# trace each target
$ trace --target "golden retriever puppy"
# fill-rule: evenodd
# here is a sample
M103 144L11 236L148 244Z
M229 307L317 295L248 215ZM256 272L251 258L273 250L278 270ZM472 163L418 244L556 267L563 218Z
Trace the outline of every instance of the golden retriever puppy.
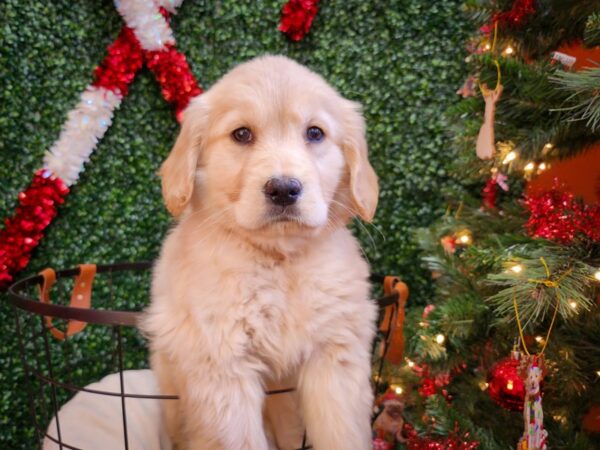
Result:
M160 172L165 205L178 220L166 239L153 273L152 300L142 325L150 340L151 362L163 394L178 394L181 400L163 403L168 432L179 449L192 450L288 450L300 447L304 426L314 450L363 450L371 448L370 350L377 307L369 299L368 266L346 225L354 215L370 222L374 215L378 197L377 176L368 161L364 122L359 105L343 98L318 75L284 56L263 56L237 66L200 97L194 99L185 112L181 132ZM282 394L265 399L266 384L290 379L297 387L296 395Z

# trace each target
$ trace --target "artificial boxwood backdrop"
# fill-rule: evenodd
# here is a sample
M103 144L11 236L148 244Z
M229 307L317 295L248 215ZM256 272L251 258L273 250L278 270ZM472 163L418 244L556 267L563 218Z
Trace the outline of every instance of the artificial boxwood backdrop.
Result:
M380 205L373 225L354 226L375 271L401 274L412 288L411 302L424 303L430 294L430 274L421 268L411 230L425 225L441 214L446 206L441 194L450 182L445 171L452 157L448 149L444 110L456 100L456 90L465 75L463 62L466 25L458 0L397 0L393 1L323 0L310 34L300 43L292 43L277 30L282 0L226 0L202 1L186 0L172 21L174 34L201 86L207 89L234 64L265 53L282 53L298 60L323 75L346 96L364 104L372 162L381 179ZM14 211L18 192L27 186L35 169L41 167L43 154L57 137L68 112L77 102L80 93L92 79L92 73L123 24L110 0L54 1L2 0L0 7L1 26L0 103L0 216L7 217ZM22 276L50 265L59 269L85 262L105 263L128 260L154 259L170 221L162 203L156 170L167 155L179 128L152 75L145 68L137 77L109 129L69 196ZM17 349L12 310L0 296L0 448L29 449L35 446ZM130 285L142 293L134 298L146 299L147 285Z

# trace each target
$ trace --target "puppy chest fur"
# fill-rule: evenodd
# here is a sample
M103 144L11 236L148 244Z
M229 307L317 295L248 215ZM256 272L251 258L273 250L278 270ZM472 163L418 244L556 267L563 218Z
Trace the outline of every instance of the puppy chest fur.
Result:
M373 331L374 305L369 301L368 269L353 238L346 229L341 229L306 252L280 261L271 261L253 253L252 248L230 236L215 236L195 251L193 240L188 237L181 239L178 234L187 232L185 225L170 235L163 250L164 256L157 265L152 306L147 324L151 335L160 337L152 342L176 360L190 361L194 356L232 364L241 359L252 361L265 377L281 376L297 368L312 353L326 344L346 341L349 334L368 345ZM179 255L174 263L171 253Z

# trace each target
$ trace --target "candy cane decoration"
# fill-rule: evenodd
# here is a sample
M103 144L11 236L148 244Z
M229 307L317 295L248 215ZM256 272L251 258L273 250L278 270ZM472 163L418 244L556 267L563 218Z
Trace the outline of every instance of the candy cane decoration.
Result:
M4 221L5 227L0 232L0 288L11 282L15 273L23 269L29 262L32 252L44 236L43 232L56 216L58 205L63 203L71 185L75 184L86 163L111 124L114 112L119 106L136 74L145 62L157 78L164 98L175 105L176 116L178 120L191 98L202 93L183 55L175 49L175 40L168 22L168 12L174 12L183 0L116 0L116 7L126 23L116 40L108 48L108 54L95 71L93 83L84 90L76 107L70 112L57 140L45 155L42 169L35 172L32 184L18 195L19 204L14 215Z

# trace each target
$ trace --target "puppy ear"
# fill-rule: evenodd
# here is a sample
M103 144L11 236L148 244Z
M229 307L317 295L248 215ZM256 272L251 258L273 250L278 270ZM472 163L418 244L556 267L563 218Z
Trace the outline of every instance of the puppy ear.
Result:
M191 199L194 187L196 168L201 148L201 136L206 114L203 102L198 98L194 98L184 112L181 129L174 146L159 170L159 175L162 180L162 193L167 208L174 217L180 216Z
M365 123L361 111L361 107L358 103L347 101L344 116L344 134L342 148L350 173L350 189L354 206L360 217L367 222L371 222L374 216L378 201L379 189L377 176L368 159L368 150L365 133Z

